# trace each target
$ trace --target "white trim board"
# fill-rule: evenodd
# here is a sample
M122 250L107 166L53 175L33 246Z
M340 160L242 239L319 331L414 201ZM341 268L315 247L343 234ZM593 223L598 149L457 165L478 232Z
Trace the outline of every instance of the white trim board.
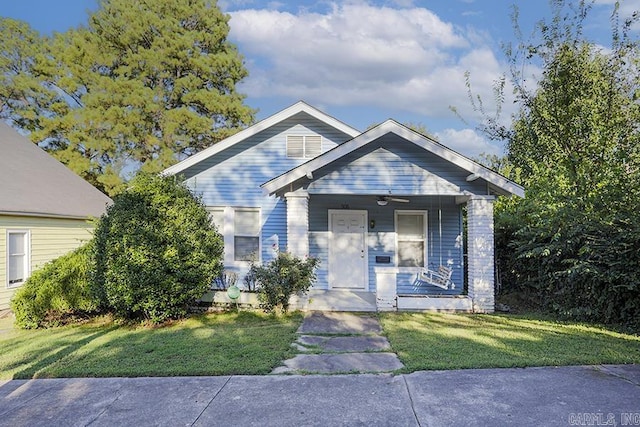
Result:
M273 194L290 185L299 179L308 176L312 176L315 171L382 137L387 134L392 133L428 151L476 176L483 179L500 191L505 193L524 197L524 188L516 183L433 140L410 129L393 120L389 119L381 124L301 165L265 183L261 186L268 194Z
M303 112L331 126L352 137L359 135L360 131L330 116L302 101L300 101L295 104L251 126L209 147L166 169L161 173L164 175L175 175L218 153L223 151L270 127L291 117L299 113Z

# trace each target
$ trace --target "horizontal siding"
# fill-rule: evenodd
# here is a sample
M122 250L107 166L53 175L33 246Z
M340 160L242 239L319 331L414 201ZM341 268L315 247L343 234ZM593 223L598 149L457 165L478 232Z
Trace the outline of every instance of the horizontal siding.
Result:
M58 219L29 217L0 216L0 309L8 308L10 299L17 288L7 288L7 244L6 240L7 230L30 230L31 256L31 273L46 263L80 246L91 238L93 226L90 222L79 220Z
M395 210L426 210L428 214L427 239L427 262L430 268L436 269L441 263L453 267L452 280L457 288L446 291L434 286L427 286L415 283L416 273L402 273L398 275L397 284L398 294L430 294L457 295L463 291L463 260L461 206L455 204L455 197L412 197L408 204L391 202L386 206L378 206L374 196L341 196L313 195L309 200L310 255L320 259L321 263L318 271L316 289L328 289L328 250L329 246L328 209L343 209L364 210L368 211L368 220L375 222L374 228L368 230L368 247L369 291L375 292L375 266L396 266ZM376 264L376 256L389 256L392 264ZM438 210L442 210L442 232L438 220Z
M487 185L481 180L466 182L468 172L437 156L417 146L394 135L386 135L378 140L332 163L314 174L317 178L309 186L309 193L314 194L386 194L419 195L454 195L467 191L476 194L487 194Z
M351 137L305 113L299 113L201 162L183 172L187 185L200 197L206 206L261 207L261 252L263 263L272 260L277 252L273 249L287 250L286 202L278 197L266 195L259 185L309 160L286 158L286 135L322 135L323 151L328 151ZM224 267L238 273L242 282L247 269L246 265L233 263Z

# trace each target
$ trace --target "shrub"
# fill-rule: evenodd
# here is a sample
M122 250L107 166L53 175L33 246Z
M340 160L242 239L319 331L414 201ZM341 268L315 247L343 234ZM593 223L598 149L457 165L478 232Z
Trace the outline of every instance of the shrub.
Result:
M222 290L220 291L226 290L231 287L236 285L237 281L237 276L236 272L224 270L218 276L214 278L213 285L214 290Z
M89 286L89 270L91 250L89 243L71 252L45 264L42 268L35 271L22 287L17 290L11 302L11 306L16 318L16 326L23 328L35 328L48 325L48 319L61 317L67 315L95 311L98 306L97 301L91 297Z
M310 257L304 260L286 252L280 252L277 257L268 264L264 266L252 266L250 274L254 274L255 280L259 285L259 299L261 303L261 308L268 313L273 313L278 306L284 314L288 311L290 296L295 293L305 293L316 279L315 270L319 262L318 259Z
M214 278L220 274L223 245L220 236L212 224L204 206L184 184L178 183L174 177L164 177L142 174L133 179L128 189L114 198L114 202L100 220L95 231L95 270L93 274L93 290L103 305L119 317L138 320L150 320L156 323L185 316L190 306L209 289Z

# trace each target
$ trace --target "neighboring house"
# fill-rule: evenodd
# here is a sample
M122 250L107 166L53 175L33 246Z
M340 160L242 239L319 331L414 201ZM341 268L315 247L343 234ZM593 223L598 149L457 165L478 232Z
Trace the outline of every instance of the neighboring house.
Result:
M492 312L494 307L493 199L495 195L525 195L522 187L439 143L392 120L387 121L362 133L303 102L298 103L206 149L167 169L164 173L181 175L195 192L202 197L224 238L224 267L244 274L252 260L264 263L273 259L278 250L286 250L299 256L312 256L320 259L318 278L306 303L309 309L372 309L438 309ZM452 270L450 282L428 283L423 274L426 268L438 271L442 266ZM467 207L468 249L463 249L463 210ZM468 275L465 287L465 253L468 258Z
M0 310L8 308L10 299L17 288L22 285L34 270L77 247L91 238L92 226L87 220L92 217L100 217L111 200L103 194L5 123L0 121Z

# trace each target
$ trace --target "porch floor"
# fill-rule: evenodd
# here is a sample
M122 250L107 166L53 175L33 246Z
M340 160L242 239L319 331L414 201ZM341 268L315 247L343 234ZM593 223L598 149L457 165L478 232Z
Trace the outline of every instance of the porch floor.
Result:
M373 312L377 311L376 302L376 294L372 292L341 290L310 290L298 303L298 308L307 311L341 311L364 312Z

